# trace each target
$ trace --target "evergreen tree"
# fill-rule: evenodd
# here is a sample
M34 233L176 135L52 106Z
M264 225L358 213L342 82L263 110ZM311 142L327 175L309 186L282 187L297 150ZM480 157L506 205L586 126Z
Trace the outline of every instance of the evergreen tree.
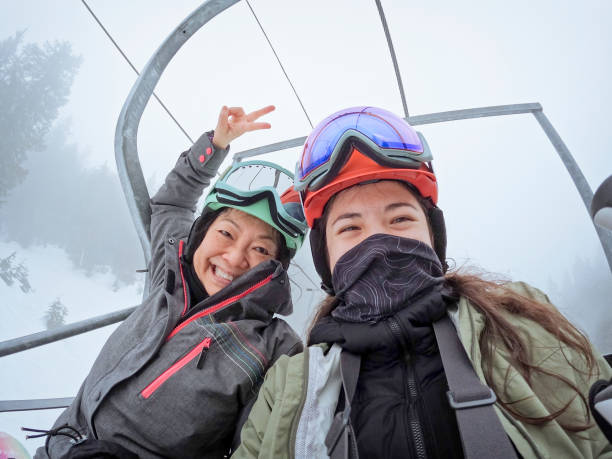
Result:
M53 329L61 326L65 324L65 318L68 312L67 308L61 302L59 298L56 299L49 307L44 317L44 321L47 329Z
M27 268L21 263L16 263L15 260L16 252L13 252L12 254L5 258L0 259L0 277L9 287L16 281L19 283L20 289L25 293L32 291L29 281Z
M135 270L145 266L140 246L126 205L117 174L105 165L89 169L82 162L87 153L69 140L69 126L66 121L56 122L45 139L45 148L38 159L28 158L24 163L28 171L28 177L10 193L6 203L0 209L0 231L5 239L17 242L25 249L33 245L52 245L65 250L75 267L89 274L110 268L121 283L132 283L137 277Z
M56 122L59 108L66 103L75 73L82 59L72 55L70 43L23 44L23 31L0 42L0 99L3 109L0 113L0 234L4 239L17 242L25 248L35 244L50 244L64 249L77 268L89 273L110 268L121 282L130 283L136 279L135 270L144 267L140 246L130 218L116 173L107 167L88 168L82 163L86 153L77 145L70 142L69 122L65 120ZM39 154L27 154L35 151Z
M22 182L28 171L22 166L29 152L41 150L44 146L44 138L53 122L57 118L59 108L67 102L74 75L80 63L81 59L72 55L70 43L64 42L46 43L41 46L34 44L22 44L24 32L18 32L13 36L0 41L0 125L0 205L11 188Z

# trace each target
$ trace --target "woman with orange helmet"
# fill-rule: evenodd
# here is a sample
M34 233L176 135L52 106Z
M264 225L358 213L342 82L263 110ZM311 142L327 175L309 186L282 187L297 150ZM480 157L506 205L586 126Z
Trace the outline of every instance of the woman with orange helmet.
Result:
M236 457L293 457L480 458L553 457L576 458L612 457L612 447L592 420L588 404L588 390L597 379L610 379L612 371L603 358L595 353L586 337L560 314L541 291L523 283L494 283L472 273L447 272L444 217L437 205L437 181L431 166L432 155L424 138L404 120L387 111L372 107L355 107L335 113L321 122L308 137L296 169L295 188L300 194L308 224L314 262L328 296L319 307L308 335L309 347L294 357L282 357L269 371L242 434Z

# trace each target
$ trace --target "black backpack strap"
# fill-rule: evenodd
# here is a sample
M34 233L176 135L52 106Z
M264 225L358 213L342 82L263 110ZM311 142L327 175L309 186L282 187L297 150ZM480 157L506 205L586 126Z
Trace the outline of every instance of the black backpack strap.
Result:
M449 388L447 395L451 406L455 410L465 458L470 459L484 458L497 459L516 459L517 455L493 407L496 400L496 395L489 387L481 383L460 341L456 330L447 314L443 318L433 324L434 329Z
M340 357L341 373L342 383L345 399L344 410L335 415L325 441L327 452L331 459L358 459L358 454L356 438L350 420L350 414L352 401L355 394L359 375L361 360L360 356L343 350Z

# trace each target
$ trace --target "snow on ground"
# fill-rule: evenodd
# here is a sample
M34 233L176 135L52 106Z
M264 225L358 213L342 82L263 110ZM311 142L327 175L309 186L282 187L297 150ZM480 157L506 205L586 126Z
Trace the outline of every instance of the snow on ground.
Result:
M138 304L141 297L142 285L116 286L114 277L109 273L99 273L89 276L75 269L63 250L49 246L38 246L25 249L14 243L0 242L0 258L4 258L16 251L15 261L27 267L32 292L24 293L16 283L10 287L0 278L0 308L2 308L0 326L0 341L45 330L43 318L50 304L58 298L67 309L66 324ZM4 400L74 396L103 344L117 325L113 325L65 340L16 354L0 358L0 399ZM10 413L0 413L0 431L6 432L20 440L25 438L19 427L49 428L59 414L60 410ZM31 453L45 442L37 439L23 442Z
M26 249L13 242L0 242L0 259L16 252L15 263L21 263L27 268L29 282L32 288L31 292L25 293L15 284L9 286L0 279L0 298L2 298L2 312L3 320L0 324L0 339L4 340L30 333L34 333L45 329L44 320L45 313L53 301L59 299L68 311L65 321L70 323L138 304L140 300L142 285L116 286L115 276L108 272L99 272L89 276L75 269L63 250L52 246L36 246Z

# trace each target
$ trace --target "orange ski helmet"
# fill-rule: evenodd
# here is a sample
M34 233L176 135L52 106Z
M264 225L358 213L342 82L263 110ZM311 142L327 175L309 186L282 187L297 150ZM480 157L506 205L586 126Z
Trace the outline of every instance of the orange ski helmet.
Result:
M360 183L382 180L399 180L409 184L425 208L433 234L435 250L443 265L445 264L446 234L442 212L437 207L438 191L436 178L431 165L432 155L425 138L404 120L391 112L375 107L352 107L332 114L317 125L307 139L296 167L294 186L300 195L307 223L312 228L310 239L315 266L323 281L323 288L331 293L331 274L327 263L324 228L317 223L330 199L342 190Z

